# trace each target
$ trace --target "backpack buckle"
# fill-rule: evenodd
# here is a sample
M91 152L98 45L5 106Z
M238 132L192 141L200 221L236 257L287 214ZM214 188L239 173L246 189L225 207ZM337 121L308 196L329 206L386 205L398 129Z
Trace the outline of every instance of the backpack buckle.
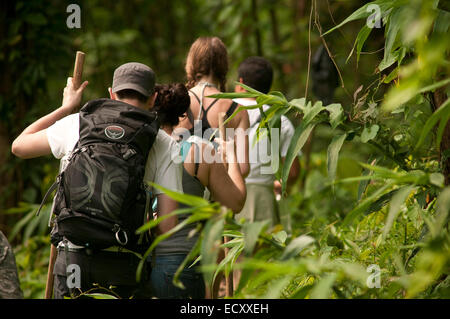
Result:
M130 149L127 150L123 156L124 160L127 160L132 157L137 153L135 150L130 148Z
M115 224L113 230L114 232L115 230L115 236L116 240L120 245L125 246L128 242L128 238L127 233L123 230L122 230L118 224ZM120 237L120 233L123 233L124 240L123 241Z

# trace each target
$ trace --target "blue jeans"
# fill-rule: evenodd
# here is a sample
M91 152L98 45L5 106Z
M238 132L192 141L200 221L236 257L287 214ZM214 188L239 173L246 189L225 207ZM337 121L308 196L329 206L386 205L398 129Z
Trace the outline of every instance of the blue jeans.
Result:
M161 299L186 299L190 298L195 299L205 299L205 286L202 274L197 271L196 267L186 268L180 273L179 280L184 284L185 290L174 286L173 281L174 276L179 266L183 261L187 255L183 254L175 254L171 255L164 255L156 256L154 262L151 273L151 285L154 296Z

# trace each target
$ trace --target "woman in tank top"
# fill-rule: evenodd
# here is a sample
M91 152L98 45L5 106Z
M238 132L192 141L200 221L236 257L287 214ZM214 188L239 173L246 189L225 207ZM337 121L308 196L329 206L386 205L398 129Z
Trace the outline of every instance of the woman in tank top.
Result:
M234 140L230 141L232 147L226 148L231 151L224 155L228 163L227 168L222 162L210 163L204 158L205 154L212 154L216 152L212 144L207 141L196 136L192 136L185 141L181 142L180 148L183 161L183 178L182 183L184 193L202 197L207 187L215 200L228 207L236 214L241 210L245 201L246 193L245 184L234 150ZM151 278L152 290L155 296L159 298L205 298L205 287L202 274L194 267L184 269L179 278L186 289L175 287L172 282L175 272L194 246L198 238L198 232L193 236L189 236L195 229L197 225L188 225L157 245L154 251L153 265ZM158 93L154 108L157 112L161 127L171 136L177 121L173 121L173 114L183 114L188 108L191 100L184 84L171 84L169 85L158 85L154 88ZM166 220L159 225L159 233L165 233L189 216L181 215ZM218 151L222 151L223 147L220 147ZM185 207L181 203L180 208Z
M180 120L178 127L182 127L190 130L191 134L199 135L205 139L210 140L212 133L218 126L218 114L224 111L229 118L237 108L237 104L228 99L219 99L209 98L208 96L226 91L226 77L228 70L228 58L226 46L218 37L199 37L191 46L187 56L185 68L187 79L187 85L191 101L186 118ZM225 126L228 128L233 128L235 134L236 154L242 175L246 177L249 171L248 156L248 137L246 132L249 127L249 118L246 110L242 110L236 114L232 120Z

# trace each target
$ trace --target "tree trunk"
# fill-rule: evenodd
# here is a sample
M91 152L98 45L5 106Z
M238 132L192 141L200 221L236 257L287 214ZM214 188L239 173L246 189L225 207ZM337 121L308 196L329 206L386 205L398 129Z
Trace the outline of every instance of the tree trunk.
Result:
M272 37L273 45L275 46L276 50L277 53L281 51L282 46L280 38L278 21L275 8L274 6L275 5L271 6L269 11L272 29ZM273 59L273 63L277 72L278 76L278 80L281 87L284 91L287 88L286 81L283 70L282 63L283 62L278 59L278 53Z
M254 33L256 44L256 55L261 56L263 56L262 41L261 33L260 31L259 24L258 11L258 7L257 0L252 0L252 17L254 24Z

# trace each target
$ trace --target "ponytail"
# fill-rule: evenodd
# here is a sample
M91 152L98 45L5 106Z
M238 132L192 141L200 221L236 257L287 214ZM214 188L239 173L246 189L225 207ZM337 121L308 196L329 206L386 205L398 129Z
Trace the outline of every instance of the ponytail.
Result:
M152 110L157 112L158 116L161 126L176 126L179 122L179 118L183 116L187 111L190 105L190 98L187 89L184 84L178 83L174 83L172 84L157 84L155 87L155 92L157 92L157 95L154 106Z

